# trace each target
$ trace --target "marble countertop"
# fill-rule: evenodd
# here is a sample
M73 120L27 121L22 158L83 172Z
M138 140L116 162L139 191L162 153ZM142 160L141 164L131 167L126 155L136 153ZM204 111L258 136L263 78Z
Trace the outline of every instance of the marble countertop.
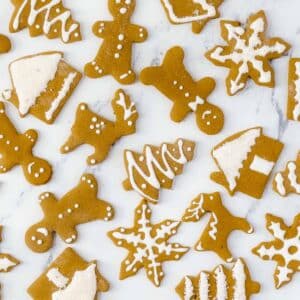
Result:
M214 253L190 251L178 262L164 263L165 277L160 288L155 288L142 270L135 276L122 281L118 280L120 264L127 254L125 249L115 247L105 233L119 226L132 226L134 210L141 198L134 192L126 192L122 187L122 181L126 178L123 162L123 150L128 148L140 151L144 144L159 144L166 141L171 142L180 137L197 141L197 148L194 160L186 166L183 175L176 177L173 190L161 190L160 204L153 208L153 222L168 218L179 219L191 200L200 193L220 191L223 201L233 214L248 218L256 230L251 236L237 231L230 236L229 243L235 257L244 257L249 266L253 279L261 283L261 293L253 296L252 300L267 299L281 299L298 300L300 292L300 275L296 274L291 282L279 290L275 289L273 281L274 262L265 262L252 254L250 250L260 242L272 238L265 228L264 215L268 212L282 217L289 225L300 210L299 196L293 196L283 199L273 192L269 183L262 200L256 200L240 193L231 198L224 189L210 180L209 175L216 167L210 155L211 148L230 134L258 125L263 127L266 134L279 139L286 144L275 170L282 170L287 160L294 159L300 147L299 142L300 123L287 122L285 115L287 92L287 73L289 56L300 57L300 44L299 1L261 0L250 1L234 0L225 0L220 9L222 18L243 21L252 13L264 8L269 22L268 35L281 37L293 46L288 55L272 62L276 75L276 87L272 89L260 87L250 81L246 89L233 98L226 95L224 80L228 70L216 67L204 58L204 53L217 44L223 43L219 33L219 20L212 20L200 35L193 34L190 25L173 26L169 23L159 0L138 1L132 21L145 27L149 30L149 40L134 47L134 67L138 72L144 67L161 61L166 50L175 45L183 46L186 54L185 63L195 80L208 75L216 79L217 87L209 100L223 108L226 120L224 128L221 133L214 136L206 136L197 129L192 114L179 124L173 123L169 118L171 103L156 90L138 83L123 87L136 103L140 116L136 134L121 139L112 149L107 160L95 167L86 167L85 158L92 150L86 145L67 155L60 154L59 149L68 135L78 103L85 101L96 111L107 117L113 117L110 101L120 85L111 77L94 80L84 78L54 124L49 126L30 116L20 119L14 106L7 106L7 111L17 128L23 131L29 128L38 129L40 136L35 151L50 161L55 169L51 183L38 187L31 186L25 181L20 167L0 176L0 224L4 225L3 240L0 245L0 252L10 253L23 262L11 272L0 274L2 299L19 300L30 299L25 290L45 268L67 245L58 238L50 251L43 254L35 254L28 249L23 241L26 229L42 217L38 199L39 194L45 191L51 191L59 197L76 185L83 172L92 172L98 179L100 186L99 196L113 204L117 216L108 223L99 221L79 226L79 240L72 246L87 260L98 259L102 274L111 282L111 291L100 296L102 300L117 299L169 300L178 298L174 289L184 275L196 275L202 270L211 270L222 262ZM10 36L14 50L0 57L0 89L11 87L7 68L10 61L22 56L48 50L62 50L70 63L82 71L84 64L93 58L102 41L91 33L91 25L97 20L110 19L106 0L65 1L66 7L72 7L73 15L80 22L84 38L82 42L66 45L57 40L48 40L43 36L33 39L29 37L27 29L15 34L9 34L7 27L13 8L9 0L1 0L0 31ZM193 247L208 219L207 215L199 223L184 223L173 240Z

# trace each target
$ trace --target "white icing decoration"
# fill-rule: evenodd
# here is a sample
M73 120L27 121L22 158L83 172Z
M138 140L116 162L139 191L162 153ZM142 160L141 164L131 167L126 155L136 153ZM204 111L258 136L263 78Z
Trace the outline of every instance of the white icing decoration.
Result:
M44 235L44 236L48 236L48 234L49 234L47 229L43 227L39 228L36 230L36 231Z
M70 87L77 74L74 71L73 73L69 73L67 77L64 80L62 88L59 91L57 97L52 100L50 108L45 112L45 116L47 120L51 120L54 112L55 112L58 107L60 103L66 96L70 89Z
M275 177L276 188L280 195L285 196L286 194L286 190L284 184L284 179L281 173L278 173Z
M48 85L49 81L53 80L57 71L58 65L62 57L62 53L52 53L50 54L42 54L24 58L19 60L14 61L10 66L10 71L12 79L13 84L15 88L19 103L19 110L22 115L27 114L31 107L36 104L36 100L40 95L40 94L46 90Z
M218 223L218 219L215 213L212 213L212 219L213 219L209 224L210 228L209 235L213 240L216 240L216 235L218 231L216 226Z
M217 289L216 299L221 300L226 300L227 298L227 279L222 266L220 266L215 270L215 274L216 286L217 286L216 291Z
M184 300L191 300L194 294L194 290L192 282L190 278L186 276L185 278L184 293Z
M198 105L202 105L206 102L203 99L198 96L196 96L196 99L188 104L189 107L195 112L196 112Z
M189 214L184 216L184 221L193 220L195 217L197 221L198 220L200 219L199 210L201 213L205 213L205 211L203 207L204 201L204 196L205 195L201 194L198 202L196 199L192 204L197 206L193 207L195 208L189 208L188 210Z
M209 300L209 288L210 286L209 281L209 277L207 273L203 272L201 272L199 278L199 295L201 300Z
M239 258L236 263L234 265L232 269L232 276L235 282L234 287L234 291L233 300L247 300L246 295L246 280L247 280L245 272L245 267L243 263Z
M56 287L61 289L66 287L67 283L68 283L69 279L62 274L61 273L58 269L59 268L51 268L47 273L46 275L49 281L53 283Z
M12 261L8 258L6 257L2 257L4 258L0 258L0 271L4 271L5 272L11 267L15 266L16 264L16 263Z
M124 120L128 120L134 113L136 113L135 105L134 103L130 101L130 103L129 107L127 107L125 99L125 96L123 92L119 92L118 97L119 95L119 99L115 102L120 106L121 106L124 112Z
M298 121L300 116L300 62L296 62L295 65L295 75L297 79L294 81L295 89L295 95L294 99L296 103L293 110L293 119L296 121Z
M250 166L250 169L257 172L261 173L267 176L270 174L273 168L275 163L264 159L256 155L255 156Z
M228 182L230 191L232 191L236 188L237 181L240 175L240 170L243 166L243 162L247 157L255 143L257 138L261 135L261 128L254 128L246 131L234 140L226 142L212 151L212 155L218 163L220 168L223 172Z
M288 173L288 178L291 186L295 189L296 193L300 194L300 185L297 181L296 170L297 167L295 162L289 162L288 165L289 175Z

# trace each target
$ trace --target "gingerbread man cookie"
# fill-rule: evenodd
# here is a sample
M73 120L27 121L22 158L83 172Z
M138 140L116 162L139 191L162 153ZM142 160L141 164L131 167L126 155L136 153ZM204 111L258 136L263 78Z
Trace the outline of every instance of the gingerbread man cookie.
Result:
M34 156L32 152L38 137L38 134L35 130L31 129L27 131L23 134L19 134L5 113L5 107L3 102L0 102L0 169L0 173L5 173L12 169L14 166L19 165L22 167L25 177L31 184L38 185L45 184L50 180L52 173L52 168L47 161L38 157Z
M114 211L110 204L102 200L97 198L98 188L97 182L94 176L90 174L83 174L78 185L62 197L62 198L59 202L52 193L47 192L40 195L41 206L44 213L44 218L36 224L30 227L26 233L25 241L29 248L36 252L45 252L51 248L53 243L53 236L55 232L67 243L74 243L77 238L77 231L75 227L80 224L103 219L106 221L113 219Z
M160 188L171 189L172 187L175 176L182 173L185 164L193 159L193 156L195 147L195 143L191 141L179 139L173 144L164 143L159 147L149 145L145 145L142 154L137 153L129 150L125 150L124 155L125 166L128 177L123 183L124 188L127 190L134 190L137 192L147 200L155 204L158 203L159 192Z
M176 24L192 23L192 29L194 33L200 33L205 25L211 20L219 17L218 7L221 5L224 0L184 0L186 1L178 0L161 0L164 8L171 23Z
M258 282L252 281L250 273L246 264L240 257L230 270L221 264L211 272L201 271L199 275L195 277L189 276L185 276L181 281L176 288L176 291L182 300L245 300L249 300L252 294L260 293L260 285Z
M9 38L2 34L0 34L0 54L2 53L6 53L10 51L11 47L11 43L9 39Z
M58 256L35 282L26 290L33 300L65 300L69 299L76 300L95 300L97 297L97 292L105 292L109 290L109 284L105 278L100 274L96 261L87 262L71 248L67 248Z
M135 126L138 116L135 105L125 93L123 90L119 90L115 93L115 97L112 101L112 107L116 118L115 122L108 120L103 117L98 115L90 110L87 104L83 103L79 104L76 115L75 121L71 130L72 132L68 139L61 148L61 153L67 153L73 150L77 147L83 144L88 144L94 147L95 152L87 158L87 163L90 165L94 165L103 161L107 156L112 145L123 136L129 135L135 133L136 128Z
M219 255L224 260L228 262L234 261L231 252L228 248L227 241L232 231L239 230L249 233L253 233L253 229L246 219L238 217L232 215L223 204L219 193L214 193L212 194L201 194L193 200L190 206L186 211L182 219L185 222L197 222L207 213L211 213L210 219L199 240L195 246L195 250L200 251L212 251Z
M65 43L69 43L81 40L80 24L72 19L70 10L64 7L62 0L11 0L12 4L16 7L12 15L9 28L12 33L20 31L27 27L28 27L30 35L33 37L45 34L49 39L60 38Z
M273 38L267 39L265 33L267 26L266 14L262 11L259 12L249 17L247 24L245 28L237 21L221 21L221 37L229 44L225 46L217 46L206 53L206 57L217 66L226 67L230 69L226 82L227 91L230 96L234 95L245 88L249 76L258 85L269 87L274 87L275 83L274 78L274 71L269 61L280 57L290 49L290 44L279 38Z
M211 173L211 179L217 183L223 185L228 191L230 195L234 195L238 191L258 199L261 198L274 166L278 159L283 148L283 144L281 142L269 137L265 136L261 127L255 127L237 133L227 138L222 142L213 148L211 153L220 171Z
M145 269L147 277L155 286L159 286L164 276L162 265L163 262L173 260L178 260L190 249L177 243L168 243L169 239L176 234L181 222L178 221L166 220L154 225L151 222L152 211L144 199L138 206L135 211L134 227L128 228L118 228L108 233L108 235L116 245L116 246L125 248L129 251L127 258L121 263L120 280L125 279L136 274L141 268Z
M85 73L88 77L97 78L107 75L112 75L120 84L132 84L135 80L136 76L132 68L132 49L133 43L139 43L144 42L147 38L147 30L141 26L130 23L130 18L134 11L136 3L136 0L108 0L109 9L113 17L113 21L99 21L94 24L93 29L93 33L104 40L94 60L85 66Z
M161 66L151 67L145 68L141 73L140 80L147 85L152 85L155 87L169 99L173 102L173 107L170 115L172 120L176 122L180 122L187 116L189 112L194 112L196 116L196 121L199 128L201 130L207 134L216 134L223 128L224 120L223 112L216 106L208 103L207 98L215 88L215 79L208 77L206 77L196 82L187 71L183 63L184 57L184 52L182 48L178 47L174 47L167 52Z

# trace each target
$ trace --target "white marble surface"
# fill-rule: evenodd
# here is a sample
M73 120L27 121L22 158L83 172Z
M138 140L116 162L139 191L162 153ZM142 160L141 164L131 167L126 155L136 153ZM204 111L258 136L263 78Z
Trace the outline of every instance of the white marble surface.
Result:
M181 45L186 51L186 64L195 79L208 75L215 77L218 86L209 99L223 108L226 119L225 127L220 134L208 137L198 131L192 113L183 123L175 124L169 118L171 103L157 91L138 82L124 88L136 102L140 115L137 134L122 139L113 148L105 162L96 167L87 168L85 158L92 151L87 145L63 157L57 150L68 135L77 104L82 101L87 101L94 110L108 117L112 117L110 101L119 84L110 77L94 80L85 77L53 126L48 126L29 116L24 119L20 119L15 108L8 105L7 111L17 127L24 131L29 128L36 128L41 135L34 152L48 158L54 167L54 177L48 185L33 188L25 181L21 169L17 168L0 177L0 223L4 225L4 238L0 246L0 251L11 253L23 262L11 272L0 276L2 299L17 300L29 299L26 289L45 268L67 245L57 238L52 250L44 254L34 254L24 244L24 234L27 228L43 216L38 201L39 194L44 191L52 191L59 197L76 185L82 173L87 171L95 174L100 184L100 197L112 203L116 210L116 218L108 223L100 221L79 226L79 238L74 247L86 260L99 259L102 272L111 283L111 291L100 296L102 300L135 299L151 300L156 299L177 299L174 289L184 274L196 274L201 270L211 270L222 261L213 253L201 253L191 250L178 262L164 263L165 276L160 288L155 288L147 279L143 269L135 276L123 281L118 281L119 265L127 253L125 249L115 247L107 237L106 232L119 226L130 226L133 221L133 212L140 199L136 193L124 191L121 184L125 176L122 155L125 148L141 150L145 143L158 144L164 141L173 141L179 136L197 141L197 151L194 160L186 168L184 174L176 178L174 189L161 191L160 205L153 208L153 221L171 218L179 219L192 198L201 192L221 191L225 205L235 214L247 217L256 230L251 236L240 232L232 233L229 241L230 247L236 257L244 257L249 265L253 278L261 283L261 293L251 299L281 299L298 300L300 292L300 275L295 275L292 282L279 290L274 289L273 278L275 263L265 262L251 254L251 249L261 241L271 239L264 226L264 214L269 212L282 217L289 223L300 210L299 196L291 196L284 200L273 192L269 183L262 200L258 201L241 194L231 197L219 186L210 181L209 174L216 168L209 154L214 145L230 134L257 125L263 126L266 134L280 138L286 145L276 168L281 170L288 159L294 159L300 147L299 136L300 124L285 121L288 55L272 62L276 73L276 89L270 89L256 86L250 81L247 89L233 98L226 95L224 83L227 69L215 67L202 56L209 49L222 41L219 35L219 20L211 21L200 35L193 34L189 25L175 26L168 22L159 0L138 1L133 21L147 27L150 36L147 42L136 46L134 52L134 67L138 72L144 67L160 61L167 49L174 45ZM9 54L0 56L0 89L10 87L7 65L10 61L21 56L47 50L63 50L67 60L80 69L93 58L101 42L91 31L91 25L97 20L110 18L105 0L67 1L66 6L72 7L74 17L81 22L84 41L64 46L59 40L48 41L45 37L30 39L27 30L10 35L14 48ZM261 0L250 1L234 0L225 0L221 8L222 18L244 21L250 13L265 9L269 23L268 36L280 36L292 44L291 56L300 56L299 0ZM194 245L207 221L207 216L197 224L183 224L174 240L190 246ZM0 4L0 32L8 34L8 24L13 8L9 0L2 0Z

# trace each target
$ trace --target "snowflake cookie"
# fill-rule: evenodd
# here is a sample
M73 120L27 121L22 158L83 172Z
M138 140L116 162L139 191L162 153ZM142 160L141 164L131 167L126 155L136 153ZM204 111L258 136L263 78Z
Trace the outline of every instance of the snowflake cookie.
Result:
M45 34L49 39L60 38L65 43L69 43L81 40L80 25L72 19L70 10L64 7L62 0L12 0L15 9L12 15L9 28L12 33L20 31L27 27L28 27L30 35L33 37Z
M249 233L253 233L253 229L246 219L234 216L233 216L223 204L219 193L213 193L211 194L201 194L192 201L190 206L187 209L182 219L183 222L199 222L202 217L207 213L212 213L208 223L195 246L195 250L200 251L212 251L214 252L225 261L229 262L234 261L231 252L228 248L227 242L228 238L232 231L239 230Z
M0 34L0 54L2 53L6 53L10 51L11 47L11 43L9 39L9 38L2 34Z
M147 67L141 73L140 80L147 85L152 85L173 102L173 105L170 116L174 122L181 122L190 112L194 112L196 117L196 122L200 130L209 135L217 134L223 128L224 122L224 115L221 109L207 101L208 96L211 94L215 87L215 80L210 77L205 77L197 81L195 81L186 69L184 65L184 50L180 47L172 47L166 54L161 66Z
M264 190L274 166L278 159L283 148L283 144L275 139L265 136L261 127L255 127L237 133L227 138L222 142L213 148L211 154L217 165L220 171L211 174L211 179L217 183L223 185L228 191L230 195L234 195L236 190L258 199L262 197Z
M292 225L287 227L282 218L270 214L266 214L266 229L274 236L274 240L267 242L263 242L253 249L252 252L264 260L272 260L278 263L277 264L274 274L275 285L277 289L290 282L294 274L300 270L300 213L295 217Z
M147 38L148 34L145 28L130 22L130 18L134 11L136 3L136 0L108 0L108 4L109 10L113 17L113 21L98 21L93 26L93 33L98 37L102 38L103 42L94 60L85 66L85 73L88 77L95 78L99 78L108 75L112 75L120 84L132 84L135 80L136 76L132 68L132 48L134 43L143 43Z
M135 215L134 226L131 228L119 228L108 233L108 235L117 246L126 248L129 252L127 258L121 263L120 279L125 279L136 274L141 268L145 269L148 278L155 286L159 286L164 276L162 265L163 261L178 260L190 249L177 243L168 243L169 239L176 234L181 222L178 221L166 220L154 225L150 222L152 212L145 199L142 201L135 210Z
M218 7L221 5L224 0L184 0L186 1L178 0L161 0L164 8L171 23L176 24L192 23L192 29L194 33L200 33L205 25L211 20L219 17Z
M71 248L67 248L58 256L35 282L26 290L33 300L51 300L65 300L70 299L77 300L93 300L97 298L97 292L105 292L109 290L109 284L105 278L99 272L96 261L87 262L81 257Z
M53 238L55 231L66 243L70 244L75 242L77 238L77 232L76 227L77 225L97 220L103 220L107 221L112 219L114 215L114 211L111 205L105 201L97 198L98 186L96 179L92 174L85 174L81 176L79 184L65 195L58 201L52 193L47 192L40 195L40 202L44 215L43 219L28 229L26 233L25 240L27 245L32 251L39 252L45 252L51 248L53 244Z
M173 144L164 143L159 147L149 145L145 145L142 155L138 153L125 149L124 156L125 165L128 178L123 183L124 188L127 190L134 190L137 192L147 200L155 204L158 202L159 192L160 188L171 189L172 187L175 176L180 174L183 172L183 168L185 164L193 159L195 144L194 142L182 139L179 139Z
M131 101L129 96L125 94L123 90L118 90L115 95L114 99L112 101L112 107L117 120L111 121L104 118L91 111L86 103L79 104L76 115L75 121L71 130L71 134L66 142L61 148L61 153L67 153L84 144L88 144L94 147L95 152L87 158L87 163L90 165L94 165L103 161L107 156L112 145L123 136L129 135L135 133L136 129L136 122L138 118L138 114L134 102Z
M19 165L23 168L24 175L28 182L35 185L39 185L47 183L50 179L52 175L52 167L47 161L38 157L33 154L33 150L38 138L38 133L32 129L28 130L23 134L19 134L5 112L5 107L3 102L0 102L0 173L6 173L14 167Z
M225 46L217 46L206 53L206 57L213 63L218 66L226 67L230 69L226 82L227 91L230 96L234 95L245 88L248 77L252 78L256 84L268 87L274 87L274 72L269 61L280 57L290 49L290 45L286 42L279 38L274 38L266 39L265 32L267 28L267 21L264 11L260 11L249 17L247 24L245 28L237 21L221 21L221 32L222 38L229 44Z
M182 300L215 300L213 299L222 300L249 300L252 294L260 293L260 284L254 281L252 281L250 273L245 262L240 257L233 265L232 269L228 269L224 266L220 265L211 272L201 271L199 275L195 277L189 276L185 276L176 288L176 291Z
M77 86L82 76L81 73L68 64L63 58L63 52L52 51L50 52L44 52L20 58L9 64L9 71L13 88L11 91L7 90L7 94L3 95L4 99L13 103L18 109L21 117L25 117L29 113L47 124L52 124Z

